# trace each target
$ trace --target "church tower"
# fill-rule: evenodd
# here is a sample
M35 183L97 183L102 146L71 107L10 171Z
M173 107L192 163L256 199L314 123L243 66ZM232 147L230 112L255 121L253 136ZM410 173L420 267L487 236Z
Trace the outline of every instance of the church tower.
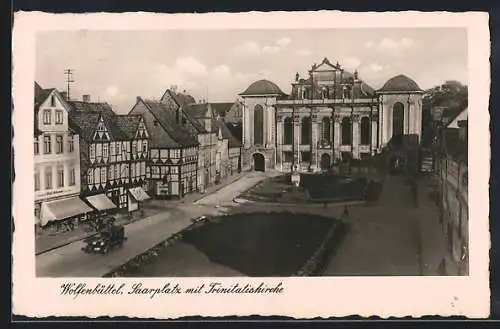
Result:
M380 102L380 108L379 125L381 128L379 132L380 147L384 147L391 141L396 142L402 139L404 135L410 136L419 144L421 139L422 123L422 102L423 92L415 81L404 75L398 75L388 80L381 89L377 91Z
M260 80L251 84L244 92L239 94L243 98L242 115L242 142L243 146L242 153L242 169L253 169L257 171L264 171L275 168L276 158L276 106L276 100L284 94L278 86L272 82L267 80Z

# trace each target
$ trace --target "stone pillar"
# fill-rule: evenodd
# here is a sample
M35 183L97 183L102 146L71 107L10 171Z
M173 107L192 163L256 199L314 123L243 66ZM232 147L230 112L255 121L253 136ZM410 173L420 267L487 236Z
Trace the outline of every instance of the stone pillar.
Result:
M311 117L311 121L312 137L311 146L312 146L310 151L311 153L311 167L316 168L318 168L318 164L319 162L317 156L317 148L319 140L320 127L319 122L318 116L314 113Z
M39 168L40 182L40 190L45 190L46 188L46 182L45 169L45 165L43 164L41 164Z
M378 123L378 116L377 114L373 114L372 116L371 127L371 141L372 149L370 150L372 154L378 148L377 141L378 127L377 129Z
M277 119L276 124L276 135L277 133L276 140L276 144L275 146L277 150L277 153L276 166L280 166L279 167L281 171L283 170L282 159L283 155L282 154L283 136L284 126L284 118L278 115L276 118Z
M247 132L246 121L247 123L246 116L246 112L247 112L245 103L244 105L243 103L242 110L242 142L243 148L246 144L246 140L247 140L246 136Z
M360 135L360 121L361 117L358 115L353 115L352 120L352 128L353 133L352 140L352 154L354 159L359 159L360 157L359 153Z
M293 141L295 146L294 161L297 165L299 165L300 145L301 123L301 118L299 115L295 115L293 119L294 125L294 139Z
M52 164L52 188L55 189L58 187L58 170L57 172L58 167L57 164Z
M66 162L65 160L64 165L64 183L63 181L64 187L65 187L69 186L70 178L70 167L67 160Z
M333 155L334 159L339 158L340 158L340 147L341 143L340 138L341 140L340 128L340 124L342 119L341 115L335 113L334 118L334 134L333 139L334 149L334 153Z

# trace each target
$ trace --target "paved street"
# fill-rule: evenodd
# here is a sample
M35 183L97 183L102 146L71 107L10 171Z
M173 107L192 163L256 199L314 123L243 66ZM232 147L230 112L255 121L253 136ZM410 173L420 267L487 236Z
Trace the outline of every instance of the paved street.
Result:
M127 225L125 233L128 238L122 249L118 249L107 255L84 254L81 249L84 245L83 241L78 241L40 255L36 256L36 272L38 276L58 277L63 276L86 277L96 277L101 276L147 250L190 225L190 219L202 215L214 215L224 211L224 207L216 208L216 203L210 203L210 200L217 200L221 203L226 204L232 203L232 199L237 191L248 189L266 176L262 173L248 173L227 186L213 193L210 197L215 199L207 199L200 205L191 203L173 202L165 201L165 212L159 213L152 216Z
M439 225L438 209L427 199L425 194L428 190L429 181L425 178L419 178L419 199L418 208L414 205L410 187L403 176L389 176L385 179L383 189L379 200L375 206L363 206L355 207L350 210L350 218L346 219L350 224L350 231L324 274L335 276L360 275L437 275L437 268L445 252L444 238Z
M424 177L419 180L419 198L418 207L414 204L410 187L403 176L387 176L378 202L374 205L354 205L350 207L350 217L343 219L349 222L351 229L323 275L329 276L368 275L436 275L436 270L445 252L443 235L439 224L437 208L428 197L430 180ZM123 247L106 256L85 254L80 250L84 242L78 241L36 257L37 275L53 277L62 276L101 276L188 226L191 218L202 215L215 215L230 211L285 210L289 211L310 212L342 218L343 206L315 207L287 207L270 204L234 204L233 198L262 180L277 173L250 172L245 174L210 194L181 201L164 201L164 211L126 226L127 240ZM204 271L198 267L179 269L176 274ZM184 255L194 255L201 259L199 253L194 252L187 245L183 250ZM174 266L180 266L180 258L173 255ZM220 267L220 273L231 273L230 269Z

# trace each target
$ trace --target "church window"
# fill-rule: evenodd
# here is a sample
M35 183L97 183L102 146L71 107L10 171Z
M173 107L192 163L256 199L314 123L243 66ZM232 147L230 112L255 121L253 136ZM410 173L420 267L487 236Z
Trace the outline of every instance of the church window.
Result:
M305 117L302 119L301 126L301 144L304 145L310 144L311 140L311 118L309 117Z
M343 118L341 123L342 141L342 145L349 145L351 144L351 140L352 134L351 135L352 128L352 124L350 118L346 117L344 118Z
M393 105L393 136L399 136L404 134L404 106L402 103L398 102Z
M370 137L370 121L368 117L363 117L361 120L361 145L369 145L370 143L371 138Z
M263 107L260 105L256 105L254 109L254 144L257 145L262 145L264 140L264 114Z
M322 138L322 142L326 143L330 143L331 141L331 130L330 120L328 117L324 117L322 120L321 133Z

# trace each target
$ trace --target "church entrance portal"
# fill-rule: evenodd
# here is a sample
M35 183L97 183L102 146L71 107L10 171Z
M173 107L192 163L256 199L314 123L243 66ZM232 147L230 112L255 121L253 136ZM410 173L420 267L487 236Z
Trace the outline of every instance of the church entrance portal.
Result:
M330 155L326 153L324 153L321 157L321 169L326 170L330 168L330 164L331 160Z
M265 158L263 154L259 153L255 153L254 155L253 153L254 170L256 171L260 171L264 172L265 170Z

